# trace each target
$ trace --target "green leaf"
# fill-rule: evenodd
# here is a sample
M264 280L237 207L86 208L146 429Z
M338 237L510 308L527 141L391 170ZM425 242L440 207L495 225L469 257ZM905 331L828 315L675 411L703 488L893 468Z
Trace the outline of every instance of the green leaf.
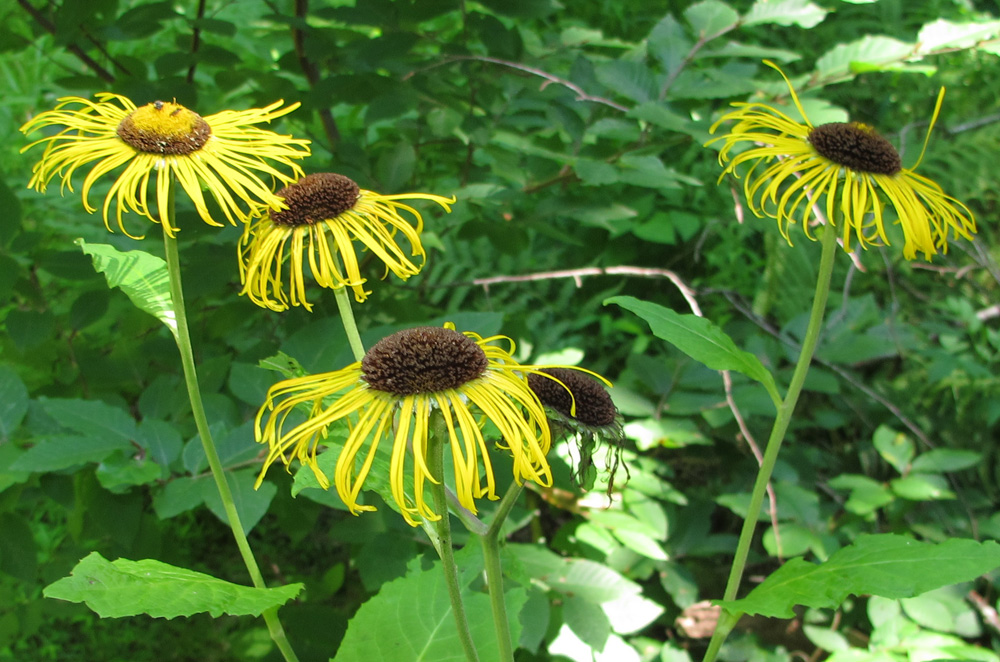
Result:
M781 399L772 375L754 355L738 349L732 339L718 327L707 319L693 315L682 315L660 305L626 296L617 296L605 300L603 305L616 304L636 314L648 323L654 335L671 343L687 355L714 370L729 370L739 372L762 384L777 405Z
M982 458L981 453L968 450L939 448L933 449L918 456L913 462L911 468L915 472L934 473L956 471L974 466L980 462Z
M466 658L459 642L453 614L440 562L436 562L427 570L421 570L419 558L410 563L406 576L383 584L375 596L364 603L349 623L348 629L335 658L335 662L464 662ZM493 623L489 596L463 587L463 600L473 640L482 662L499 662L500 658ZM519 587L505 593L512 640L516 642L520 638L521 626L517 616L527 598L526 592ZM461 570L467 567L479 545L473 545L456 554L456 562ZM467 577L466 585L477 573L461 573Z
M728 5L718 0L704 0L689 7L684 12L684 16L698 36L710 36L737 24L739 17L738 13Z
M902 61L915 50L912 44L888 37L867 35L863 38L847 44L839 44L825 53L816 61L816 70L820 77L836 79L850 76L855 73L863 71L876 71L903 70L910 67Z
M943 19L939 19L923 26L919 32L917 39L921 52L929 52L945 48L970 48L984 41L995 39L1000 35L1000 20L965 23L956 23Z
M938 474L928 474L912 473L908 476L890 481L890 486L893 492L903 498L917 501L947 499L955 499L955 494L948 487L947 479Z
M530 577L551 590L568 595L574 595L598 604L641 593L641 587L605 565L584 559L574 558L563 558L547 549L529 544L509 544L504 549L504 554L516 558Z
M902 536L887 534L860 537L855 544L837 551L825 563L818 565L796 558L787 562L741 600L719 602L730 613L758 614L769 617L790 618L794 616L793 606L799 605L815 608L836 608L850 595L874 595L896 599L912 597L940 587L974 579L1000 566L1000 544L993 541L981 542L965 539L950 539L938 544L923 543Z
M18 373L8 366L0 366L0 441L4 441L10 438L11 433L19 427L28 409L28 392Z
M851 494L845 504L845 509L852 513L864 516L893 501L894 497L891 491L884 485L866 476L853 474L843 474L829 481L830 486L836 489L850 490Z
M97 400L40 398L39 401L46 413L61 424L61 426L76 433L97 437L107 437L122 441L130 442L136 438L137 432L135 421L126 411Z
M130 442L117 437L103 436L92 437L73 435L45 437L26 451L10 465L10 469L16 471L48 472L57 471L81 464L92 462L100 462L116 451L128 451L131 447Z
M96 552L92 552L75 566L70 576L57 581L42 590L45 597L83 603L103 618L114 618L144 614L154 617L171 618L206 612L217 618L223 614L238 616L246 615L259 616L264 610L281 605L294 598L302 589L302 583L273 588L261 589L234 584L203 574L150 559L135 561L120 558L112 563Z
M648 67L641 63L627 60L616 60L602 63L595 67L595 74L598 81L618 94L631 100L640 103L649 101L655 98L657 94L657 84Z
M408 142L400 141L391 150L384 152L378 161L376 173L385 190L394 192L411 180L416 164L416 153L412 145Z
M160 258L138 250L123 253L108 244L88 244L82 239L77 239L75 243L80 246L84 253L91 256L95 270L104 275L110 288L119 287L138 308L156 317L169 328L176 338L177 334L176 319L169 288L169 276L165 261Z
M262 483L259 489L254 489L257 473L257 469L252 468L244 470L226 473L239 518L245 533L249 533L260 520L266 512L277 491L277 487L274 483L266 482ZM211 489L204 492L205 503L219 519L228 525L229 521L217 489Z
M760 24L797 25L806 29L811 28L823 21L828 12L824 9L807 0L758 0L743 18L742 26L747 27Z
M603 651L611 632L611 623L602 608L577 596L569 596L563 602L563 617L566 624L578 637L596 651Z
M905 435L885 426L880 426L873 435L873 443L879 454L901 474L905 474L915 453L915 447L913 441Z

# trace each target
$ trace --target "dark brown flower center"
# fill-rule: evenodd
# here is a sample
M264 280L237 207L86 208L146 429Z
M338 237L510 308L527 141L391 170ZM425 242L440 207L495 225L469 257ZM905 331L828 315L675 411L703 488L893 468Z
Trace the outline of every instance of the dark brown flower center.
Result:
M571 410L574 398L576 405L575 419L588 426L605 426L613 423L617 415L617 410L607 392L597 381L578 371L564 368L549 368L541 371L559 380L551 379L538 374L528 374L528 385L538 397L542 404L552 408L567 417L572 417Z
M283 198L288 209L270 213L273 222L280 225L293 226L316 223L335 218L344 212L353 208L360 196L360 189L354 181L342 175L331 173L317 173L306 176L278 191L275 196Z
M462 334L450 329L438 327L419 327L401 331L384 338L369 349L363 359L361 368L364 378L371 388L401 396L438 392L449 389L456 389L482 375L488 366L488 359L476 342Z
M201 116L179 104L168 102L157 101L134 110L120 122L116 132L120 139L138 151L155 154L182 156L198 151L205 145L212 133L211 127Z
M899 154L889 141L875 132L870 126L858 123L830 123L814 127L809 133L808 140L818 152L831 161L854 171L873 174L893 175L901 170L901 160Z

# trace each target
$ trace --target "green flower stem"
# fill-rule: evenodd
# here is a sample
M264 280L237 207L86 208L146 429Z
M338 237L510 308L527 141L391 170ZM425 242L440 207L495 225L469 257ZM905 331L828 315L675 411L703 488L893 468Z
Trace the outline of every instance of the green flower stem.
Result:
M170 236L166 229L168 223L173 227L174 211L174 187L171 182L168 203L168 218L161 221L164 231L164 245L172 300L176 324L175 336L181 357L186 386L196 426L231 528L241 555L255 587L267 588L247 539L233 500L233 496L211 435L200 391L185 310L178 250L176 239ZM287 662L297 662L298 658L292 649L277 615L277 608L273 607L262 613L271 637Z
M837 244L836 228L828 221L824 227L821 239L822 251L812 309L798 360L786 395L778 411L757 476L723 599L729 601L736 599L763 499L782 443L798 400L818 342L828 298ZM707 662L714 661L723 642L741 614L723 611L703 660Z
M461 595L461 586L458 575L458 569L455 563L450 524L450 518L444 480L444 440L446 435L441 433L439 420L440 416L435 416L433 434L429 435L427 454L427 463L429 472L438 482L432 483L430 488L436 511L441 517L435 524L438 542L436 546L442 561L445 579L461 645L469 662L478 662L479 658L473 641Z
M499 652L499 661L504 662L514 662L513 649L504 595L499 543L503 525L512 508L516 502L523 488L523 484L513 481L499 504L496 514L487 532L479 536L484 556L485 570Z
M340 287L335 290L335 296L343 325L356 362L361 361L365 355L365 351L357 326L353 313L350 299L350 295L347 287Z

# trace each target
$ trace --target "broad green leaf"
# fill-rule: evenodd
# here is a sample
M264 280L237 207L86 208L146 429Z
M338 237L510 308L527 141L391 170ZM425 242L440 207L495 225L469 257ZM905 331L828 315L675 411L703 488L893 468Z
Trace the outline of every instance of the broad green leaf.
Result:
M725 29L736 25L739 19L739 14L728 5L718 0L704 0L689 7L684 11L684 16L698 36L711 36Z
M591 159L581 158L574 163L574 170L586 186L597 186L618 183L620 176L620 172L618 168L613 165L606 162Z
M666 610L657 602L639 595L628 595L617 599L600 604L610 622L613 631L619 634L629 634L637 632L656 620Z
M378 162L376 172L383 187L388 191L397 191L412 178L416 162L416 152L411 144L401 140L390 150L383 153Z
M654 335L671 343L687 355L714 370L729 370L739 372L761 383L777 405L781 399L772 375L754 355L738 349L732 339L718 327L707 319L693 315L682 315L660 305L626 296L617 296L605 300L603 305L616 304L638 315L648 323Z
M842 474L829 481L830 486L836 489L850 490L851 494L845 504L845 510L860 515L866 515L893 501L894 497L891 491L884 485L866 476L853 474Z
M607 87L620 95L638 103L647 102L657 97L657 84L652 74L647 66L641 63L627 60L615 60L602 63L595 67L595 73L597 80Z
M127 451L132 447L129 440L110 436L91 436L65 435L44 438L27 450L16 460L12 463L10 468L15 471L49 472L61 470L80 464L92 462L100 462L116 451Z
M65 428L79 434L97 437L107 437L122 441L130 442L137 437L136 423L132 416L124 410L107 404L98 400L40 398L39 401L45 412Z
M233 497L239 518L245 533L249 533L266 512L277 491L277 486L273 483L265 481L258 489L253 489L257 476L257 468L251 468L232 472L225 472ZM205 503L219 519L228 525L229 521L221 497L212 484L213 489L204 491Z
M83 603L103 618L114 618L147 614L153 617L171 618L205 612L217 618L223 614L238 616L245 615L259 616L264 610L281 605L294 598L302 589L302 583L264 589L260 589L231 583L197 572L149 559L138 561L119 559L112 562L93 551L75 566L70 576L57 581L42 590L45 597Z
M0 366L0 442L8 439L13 431L19 427L28 409L28 391L16 371L8 366Z
M107 244L88 244L82 239L77 239L75 243L80 246L84 253L91 256L95 270L104 275L110 288L119 287L138 308L158 318L177 338L177 325L169 287L169 277L165 260L139 250L121 252Z
M914 472L932 473L957 471L974 466L980 462L982 457L981 453L969 450L938 448L923 453L914 460L911 467Z
M567 596L563 602L563 617L566 624L578 637L596 651L602 651L611 633L611 624L604 611L600 606L576 596Z
M901 474L905 474L915 453L915 447L913 442L909 437L886 426L880 426L873 435L873 443L876 449L886 462L890 464Z
M858 72L869 71L903 70L909 67L903 61L914 51L914 45L888 37L868 35L849 44L839 44L828 51L816 61L816 71L822 79L836 79L848 77Z
M464 662L466 658L460 644L440 562L435 562L427 571L420 568L420 558L410 563L406 576L384 584L376 595L365 602L351 620L346 634L334 660L338 662ZM463 600L472 636L482 662L500 662L488 595L463 587ZM523 588L518 587L508 591L505 596L512 639L516 642L520 638L521 626L517 616L527 597ZM461 572L472 560L470 554L464 550L455 555ZM468 573L465 585L478 573ZM466 548L473 552L478 545Z
M598 604L641 593L641 587L605 565L584 559L574 558L563 558L547 549L529 544L509 544L504 549L504 554L513 557L519 562L530 577L551 590L568 595L574 595Z
M954 499L955 495L948 487L948 482L944 477L938 474L928 474L912 473L902 478L891 480L890 485L893 492L903 498L916 501L947 499Z
M14 463L22 456L24 452L14 444L10 443L0 444L0 493L13 485L25 482L30 478L31 472L27 470L18 470L13 468Z
M775 24L789 26L794 24L806 29L811 28L823 21L828 12L819 6L807 0L757 0L747 14L743 17L742 26L747 27L760 24Z
M815 608L836 608L850 595L873 595L897 599L913 597L940 587L974 579L1000 566L1000 544L993 541L981 542L965 539L950 539L938 544L923 543L902 536L887 534L860 537L855 543L836 552L825 563L818 565L796 558L787 562L741 600L719 602L723 607L732 613L758 614L769 617L790 618L794 616L793 606L799 605Z
M179 458L183 447L183 440L175 427L163 421L148 418L140 422L137 428L136 442L149 452L150 457L162 468L162 477L169 477L169 466Z
M209 490L216 490L213 480L206 476L198 477L184 477L176 478L166 483L163 488L154 494L152 502L154 510L160 519L167 519L200 506L205 500L205 496Z
M1000 20L966 23L956 23L943 19L939 19L923 26L919 32L917 39L920 51L925 53L945 48L970 48L984 41L996 39L1000 32Z

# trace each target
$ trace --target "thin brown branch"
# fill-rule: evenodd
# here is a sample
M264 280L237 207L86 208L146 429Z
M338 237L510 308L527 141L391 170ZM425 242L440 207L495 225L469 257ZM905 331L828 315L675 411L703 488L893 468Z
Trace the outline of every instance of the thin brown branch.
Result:
M305 30L297 26L305 25L309 10L308 0L295 0L295 15L300 21L292 23L292 31L293 43L296 55L310 88L315 88L320 79L318 68L307 56L305 46ZM317 109L328 143L331 152L335 152L340 141L339 129L329 107L323 107Z
M608 106L622 112L628 112L630 108L606 98L588 94L581 87L566 79L554 75L540 69L515 62L487 56L469 55L471 56L455 56L449 57L440 62L407 73L403 78L404 81L419 72L426 71L437 67L444 66L460 61L478 61L496 64L518 70L544 79L548 82L542 84L543 88L550 83L557 84L574 92L578 101L592 102Z
M67 44L66 49L72 53L96 74L100 78L108 83L113 83L115 79L114 75L103 67L86 53L82 48L75 44ZM56 31L55 25L47 19L34 7L26 0L17 0L19 6L27 12L37 24L50 34L55 35Z
M187 84L193 84L197 65L197 55L200 49L201 39L201 28L195 25L192 31L191 53L192 59L186 78ZM199 0L196 15L196 21L204 18L206 8L206 4L205 0Z
M974 590L970 590L967 597L974 605L979 612L985 623L989 625L994 631L1000 632L1000 618L996 609L984 598Z

